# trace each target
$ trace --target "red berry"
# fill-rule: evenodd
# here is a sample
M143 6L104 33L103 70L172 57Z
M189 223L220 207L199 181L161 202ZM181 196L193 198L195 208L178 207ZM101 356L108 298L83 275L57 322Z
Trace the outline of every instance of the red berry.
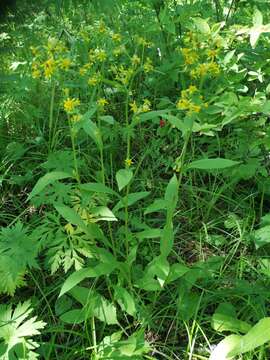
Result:
M159 125L161 126L159 127L164 127L166 125L166 121L164 119L160 119Z

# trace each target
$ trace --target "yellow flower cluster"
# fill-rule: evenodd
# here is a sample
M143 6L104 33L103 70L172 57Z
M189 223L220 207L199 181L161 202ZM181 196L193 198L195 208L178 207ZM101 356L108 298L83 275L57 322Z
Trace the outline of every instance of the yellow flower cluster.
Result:
M206 76L204 75L214 76L212 77L219 75L220 71L220 69L219 65L215 62L211 62L207 63L204 63L200 64L195 68L197 69L192 69L190 73L191 77L197 79L195 78L200 78Z
M104 98L99 98L97 101L97 103L99 107L99 108L104 109L105 106L109 104L107 100Z
M77 107L80 105L80 100L76 98L67 98L64 102L64 108L67 113L72 113L76 108Z
M199 60L199 56L197 52L194 50L190 48L182 48L182 52L184 59L184 61L186 65L191 65L195 63Z
M144 65L144 71L147 73L151 72L152 70L153 72L154 67L151 59L148 57L146 60L145 64Z
M199 113L201 110L201 105L193 102L193 94L197 93L198 91L197 87L194 85L190 85L189 88L182 91L181 92L181 97L177 103L176 105L177 109L182 110L188 111L188 114L197 113Z
M94 74L88 79L88 85L93 86L95 86L100 83L102 78L101 79L101 74L98 72Z
M126 68L122 65L118 66L120 67L112 66L111 69L115 77L115 79L121 83L126 86L128 85L134 73L134 69L130 67L131 68Z
M45 77L47 79L51 78L51 76L52 76L54 72L56 67L56 63L54 59L55 58L51 58L49 59L43 64Z
M136 101L133 101L133 102L129 104L132 112L135 114L137 114L147 112L151 110L151 103L148 99L144 99L143 102L144 103L140 106L137 105Z

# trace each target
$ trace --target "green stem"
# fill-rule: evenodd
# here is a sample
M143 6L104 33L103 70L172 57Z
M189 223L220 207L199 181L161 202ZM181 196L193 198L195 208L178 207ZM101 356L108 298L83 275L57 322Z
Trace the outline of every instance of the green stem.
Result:
M68 117L70 132L72 147L73 155L73 159L75 171L75 177L78 183L82 182L80 180L78 165L76 150L75 139L75 135L74 130L71 123L70 117Z
M52 85L51 97L50 104L49 121L49 141L48 148L49 152L51 151L52 141L52 136L53 118L53 112L54 108L55 92L56 86L54 82Z

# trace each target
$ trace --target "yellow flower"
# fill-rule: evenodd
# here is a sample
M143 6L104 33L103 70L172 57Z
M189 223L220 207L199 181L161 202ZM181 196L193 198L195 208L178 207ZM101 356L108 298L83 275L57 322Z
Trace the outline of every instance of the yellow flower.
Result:
M135 101L133 101L133 102L129 104L131 109L133 113L137 113L138 111L138 107Z
M144 71L147 73L153 70L154 68L154 67L150 58L149 57L146 59L146 63L144 65Z
M103 62L107 59L107 55L104 49L96 49L95 54L95 56L98 61Z
M65 231L66 229L67 234L72 235L74 232L75 231L73 225L71 223L67 223L65 226Z
M129 167L133 164L133 163L132 159L128 158L126 160L125 158L125 162L124 160L126 166Z
M32 77L35 78L39 78L41 76L41 72L39 68L39 64L34 62L32 65Z
M218 54L218 50L210 49L209 48L206 52L206 53L209 59L210 58L211 60L215 60L214 59L217 55Z
M120 42L122 38L121 34L117 33L113 33L115 34L112 34L112 40L116 42Z
M67 113L69 113L73 112L76 107L80 105L80 101L79 99L71 98L67 98L64 102L64 108Z
M218 64L214 62L211 62L208 67L209 71L210 74L214 76L218 75L220 72L220 68Z
M195 113L199 113L201 109L201 107L202 106L198 105L191 103L189 107L189 114Z
M40 70L36 69L35 68L32 72L32 76L34 79L39 78L40 78L41 74Z
M104 34L102 33L106 33L107 30L106 27L105 23L102 21L100 21L98 29L99 33Z
M60 62L60 68L64 70L68 70L71 65L71 60L68 58L63 58L65 59L61 59Z
M104 98L101 98L97 100L97 103L99 107L104 108L106 104L107 105L108 105L108 101Z
M47 79L51 77L53 75L55 68L55 60L52 58L49 59L43 64L44 68L44 72L45 76Z
M79 70L80 75L83 76L87 73L87 69L86 69L83 67L82 66Z
M182 53L184 57L184 61L186 65L191 65L198 61L199 57L197 53L191 49L187 48L182 48Z
M135 66L139 65L141 60L136 54L134 54L131 59L132 65Z
M148 99L144 99L143 104L140 108L141 112L146 112L150 111L151 107L151 103Z
M190 85L188 89L189 94L191 95L198 91L197 87L194 85Z
M75 123L76 122L80 121L82 117L82 115L80 114L74 114L73 116L72 114L71 121Z
M113 55L117 57L123 53L124 53L126 49L124 45L122 45L118 47L113 50Z
M189 109L190 105L190 101L188 99L182 98L184 99L179 99L179 100L176 105L177 109L181 110L185 110Z
M99 82L100 84L101 78L101 77L100 73L96 73L98 74L95 74L91 77L88 79L88 85L92 86L96 86Z

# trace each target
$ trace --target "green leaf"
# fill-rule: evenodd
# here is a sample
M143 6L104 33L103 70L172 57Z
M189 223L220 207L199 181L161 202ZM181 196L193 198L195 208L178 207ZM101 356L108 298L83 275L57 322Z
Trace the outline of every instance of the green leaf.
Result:
M190 270L186 265L178 263L176 263L171 266L167 281L167 283L172 282L183 276Z
M64 205L60 205L56 204L54 206L55 208L64 219L68 222L79 227L85 231L87 234L88 232L88 231L87 227L83 221L80 216L75 210Z
M104 206L99 206L92 209L92 213L97 219L95 220L99 221L101 220L108 221L118 221L114 214L113 213L108 207Z
M102 296L96 292L94 298L95 299L93 303L92 308L94 316L98 318L99 320L104 322L109 325L119 324L118 323L118 322L116 314L116 307L110 302Z
M102 136L100 131L96 124L89 118L91 116L86 116L85 114L79 124L82 127L86 134L88 134L96 144L99 149L102 149L103 145Z
M196 169L207 170L222 169L231 167L236 165L240 163L240 162L222 158L216 158L210 159L206 158L208 159L203 159L194 161L189 164L187 168L188 169Z
M165 195L165 200L167 203L167 212L168 210L169 209L175 209L178 199L178 190L179 186L177 177L175 176L177 175L173 175L173 176L170 180L166 188Z
M113 209L113 212L115 212L126 206L130 206L134 204L138 201L141 200L146 197L151 193L149 192L135 192L137 193L132 193L127 196L123 197L115 206Z
M193 20L196 27L202 34L210 34L211 31L209 26L206 20L201 18L194 18Z
M70 275L65 281L61 289L59 296L60 297L66 293L73 288L82 281L87 278L93 278L109 274L115 269L115 264L113 261L110 265L110 263L101 263L96 266L92 268L87 268L79 270Z
M133 172L129 169L120 169L116 174L116 179L119 191L120 191L129 184L133 176Z
M156 199L152 204L148 206L144 212L145 215L155 212L161 211L162 210L166 210L167 208L167 201L163 199Z
M134 299L132 295L125 289L117 285L117 286L114 287L114 298L118 303L123 311L127 312L129 315L134 316L136 315L136 307Z
M212 317L211 324L212 328L217 331L221 332L226 331L228 331L236 333L246 333L251 329L251 325L244 321L238 320L235 315L235 311L234 307L230 304L226 303L221 303L218 307Z
M260 346L261 346L270 341L270 318L267 317L262 319L249 330L248 333L243 336L231 335L227 337L219 343L211 355L210 360L228 360L233 359L237 356L253 350Z
M261 247L270 243L270 225L266 225L266 226L254 231L252 235L254 240L255 245L257 249Z
M261 346L270 341L270 317L266 317L262 319L259 322L253 326L247 334L241 337L240 341L235 347L229 354L230 356L234 356L248 352L253 350L260 346Z
M241 336L237 335L232 335L228 336L224 339L216 346L209 359L210 360L233 360L233 357L232 357L228 355L239 343L240 342Z
M63 322L70 324L79 324L86 321L87 318L86 309L82 308L83 309L77 309L71 310L61 315L60 318Z
M36 184L32 190L28 197L28 201L29 200L40 193L45 187L55 182L55 181L64 179L72 177L72 175L67 173L58 171L54 171L46 174L38 180Z
M115 191L101 183L87 183L79 185L79 188L85 191L100 193L102 193L114 195L118 196L118 195Z
M255 26L259 26L263 24L263 17L261 12L257 9L255 9L253 16L253 25Z

